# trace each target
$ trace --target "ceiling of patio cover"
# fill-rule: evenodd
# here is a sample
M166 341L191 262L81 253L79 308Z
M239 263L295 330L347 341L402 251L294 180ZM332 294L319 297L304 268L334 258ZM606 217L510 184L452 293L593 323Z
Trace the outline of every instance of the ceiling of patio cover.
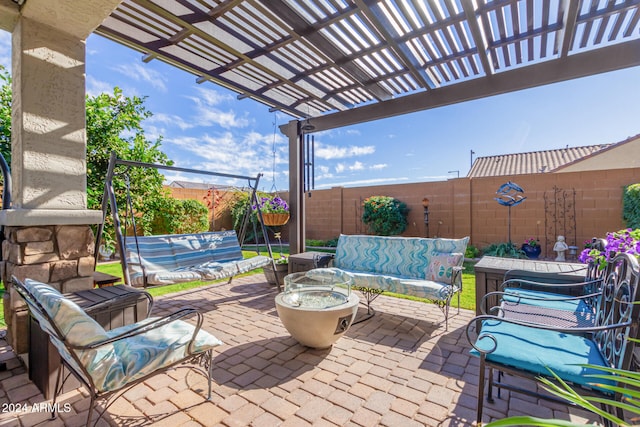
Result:
M398 114L640 64L640 0L577 1L571 0L305 0L124 0L95 32L141 51L144 61L162 60L195 74L199 83L210 81L236 91L239 98L252 98L297 118L322 116L369 108L371 115ZM387 107L385 112L375 112L371 107L376 104Z

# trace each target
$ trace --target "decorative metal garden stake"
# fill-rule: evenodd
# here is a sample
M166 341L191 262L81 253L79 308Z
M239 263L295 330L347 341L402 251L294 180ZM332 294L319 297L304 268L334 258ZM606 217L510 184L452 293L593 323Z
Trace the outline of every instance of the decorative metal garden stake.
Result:
M508 215L508 242L511 243L511 207L520 204L527 198L520 194L525 192L520 186L510 181L500 186L496 193L499 197L494 198L498 203L509 208Z

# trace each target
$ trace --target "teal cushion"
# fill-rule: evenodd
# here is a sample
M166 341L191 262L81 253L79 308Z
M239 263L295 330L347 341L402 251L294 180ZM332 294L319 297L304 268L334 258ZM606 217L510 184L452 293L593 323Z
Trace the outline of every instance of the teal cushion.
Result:
M491 362L525 371L537 375L549 375L549 369L564 380L589 387L588 382L598 382L612 385L616 382L585 377L589 374L597 374L603 372L580 366L582 364L591 364L601 366L608 366L599 350L593 341L582 336L528 327L492 319L483 321L481 331L492 335L496 341L496 348L494 352L486 354L486 360ZM480 338L475 342L476 347L487 351L493 347L494 343L490 338ZM479 356L479 352L473 348L471 355ZM607 391L595 386L590 387L608 393Z
M550 300L528 299L526 297L535 298L547 298L551 299L566 298L570 296L540 291L519 289L520 288L506 288L503 296L503 300L508 302L519 303L538 306L556 310L562 310L576 312L590 312L594 311L584 302L584 299L564 300L560 300L554 301Z

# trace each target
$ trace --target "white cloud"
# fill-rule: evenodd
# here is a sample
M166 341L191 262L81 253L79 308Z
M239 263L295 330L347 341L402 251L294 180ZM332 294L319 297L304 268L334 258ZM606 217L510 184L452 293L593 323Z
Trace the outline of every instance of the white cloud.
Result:
M113 86L106 82L98 80L91 75L87 75L86 80L86 92L88 96L94 97L99 95L103 93L112 94L113 92Z
M218 105L224 102L229 102L235 100L232 96L227 94L223 94L215 90L204 88L199 86L196 90L200 96L196 97L186 97L203 105L212 106Z
M195 105L195 117L191 120L196 126L207 127L217 125L225 129L241 128L249 126L249 120L245 117L239 117L237 113L232 110L224 111L216 107L222 104L234 101L233 96L222 94L218 91L202 88L196 88L198 96L186 96L186 98L192 101Z
M354 171L360 171L365 169L364 164L361 162L357 161L353 163L348 169L353 172Z
M356 146L342 147L317 143L315 153L316 157L327 160L353 157L357 156L375 154L375 146Z
M166 125L176 126L182 130L190 129L194 127L194 125L188 122L181 117L177 115L168 114L162 113L155 113L154 115L146 120L149 123L158 123Z
M218 125L225 129L246 127L249 123L248 119L238 117L234 111L226 111L226 112L216 109L201 107L197 107L197 115L194 119L199 126L207 126Z
M237 135L230 131L226 131L216 135L206 134L195 136L186 136L166 139L162 144L176 146L180 152L182 161L189 163L187 167L236 175L244 175L253 177L260 173L264 174L261 180L261 188L267 187L273 180L275 174L276 181L286 174L281 171L273 171L273 137L255 132L249 132L243 135ZM211 183L240 186L246 185L246 182L241 182L213 177ZM288 161L282 147L276 144L276 164L284 163Z
M112 69L136 81L146 82L156 89L164 93L168 92L166 83L168 83L166 77L159 72L148 67L146 67L141 64L135 62L133 63L120 64Z
M374 170L379 170L387 168L389 166L386 164L374 164L369 167L369 169Z

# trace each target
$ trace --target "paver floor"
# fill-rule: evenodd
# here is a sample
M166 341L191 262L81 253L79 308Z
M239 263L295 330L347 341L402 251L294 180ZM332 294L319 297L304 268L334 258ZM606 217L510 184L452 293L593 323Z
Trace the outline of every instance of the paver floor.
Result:
M231 285L219 284L157 298L152 315L158 316L188 306L201 310L205 316L204 328L225 342L215 353L214 394L211 401L205 400L206 380L194 370L177 369L158 375L129 390L112 404L97 424L103 426L284 426L474 426L478 375L478 360L470 355L464 329L474 314L466 309L451 317L448 331L444 330L443 315L435 305L382 296L375 301L376 315L368 321L355 325L329 349L317 350L304 347L291 338L277 316L274 299L277 292L261 274L235 279ZM31 410L46 402L36 386L30 381L23 365L4 341L0 340L0 361L6 362L7 370L0 373L0 426L77 426L85 424L89 399L84 391L76 390L63 394L60 400L61 413L56 420L48 420L49 414L41 410L32 413L16 410L17 402ZM485 406L484 423L494 418L523 414L572 420L576 422L596 422L595 417L575 408L568 412L565 406L503 391L501 398ZM526 382L525 387L535 387L534 382Z

